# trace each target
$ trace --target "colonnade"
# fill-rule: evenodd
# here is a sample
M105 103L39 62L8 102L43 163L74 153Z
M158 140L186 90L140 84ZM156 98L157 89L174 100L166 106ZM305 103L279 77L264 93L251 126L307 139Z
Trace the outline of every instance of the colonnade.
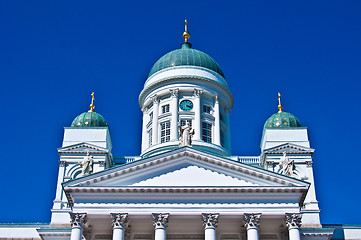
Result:
M259 240L259 234L258 229L260 220L262 213L249 213L244 215L244 220L247 233L247 240ZM153 213L152 216L155 236L155 240L166 240L166 231L169 219L169 213ZM205 240L216 240L216 230L218 222L219 214L215 213L205 213L201 215L204 229ZM124 231L128 222L128 213L110 213L113 225L113 240L124 240ZM288 227L289 235L289 240L300 240L300 229L302 214L298 213L286 213L285 218L286 226ZM72 229L71 236L71 240L81 240L82 238L84 225L87 223L86 213L70 213Z
M170 141L178 141L179 139L178 125L179 121L179 88L169 89L170 97L169 112L171 113L170 126ZM203 91L195 88L193 91L193 109L194 115L193 124L194 134L192 138L193 140L202 141L202 110L201 99ZM151 99L153 106L153 114L150 121L153 123L152 128L152 145L156 145L161 143L159 136L159 126L160 96L154 94ZM221 145L221 138L220 136L221 132L220 107L221 109L220 102L218 96L214 96L214 104L213 109L214 123L213 138L212 142L217 145ZM146 108L142 110L143 112L143 142L142 151L149 147L145 139L148 139L147 134L147 126L149 119L145 116L148 114ZM227 132L223 133L229 136L229 111L225 116L225 124L227 124Z

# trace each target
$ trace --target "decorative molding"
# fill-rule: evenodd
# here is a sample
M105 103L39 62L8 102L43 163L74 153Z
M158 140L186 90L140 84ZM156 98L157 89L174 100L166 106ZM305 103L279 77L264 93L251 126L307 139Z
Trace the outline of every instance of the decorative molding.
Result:
M233 106L233 98L231 93L228 87L223 86L222 84L218 83L215 81L204 77L189 75L182 75L180 76L171 76L163 78L163 79L152 84L143 89L138 99L140 99L139 100L140 105L142 100L148 91L155 87L165 83L170 82L174 83L177 81L184 81L184 79L190 79L202 81L207 81L205 82L211 83L216 85L225 91L230 97L231 106Z
M70 215L71 221L70 221L72 228L83 228L83 225L87 222L87 218L86 213L69 213Z
M152 96L151 99L154 105L155 104L159 104L160 100L160 97L159 99L158 94L157 96L156 94Z
M105 148L103 148L87 143L78 143L80 144L71 145L66 147L58 148L58 152L61 154L71 154L78 153L83 154L87 152L91 153L92 154L108 154L109 152L109 150ZM82 149L82 148L86 148L87 149ZM92 151L93 150L95 151Z
M60 161L59 162L59 166L62 167L66 167L67 163L67 162L62 160Z
M251 228L256 228L256 229L258 228L261 215L261 213L253 214L254 213L248 214L245 213L244 216L245 226L247 230Z
M266 164L267 164L267 168L273 168L274 166L274 161L267 161Z
M161 228L165 229L167 227L168 223L169 214L167 213L158 213L160 214L153 213L152 216L153 221L153 225L155 229Z
M113 229L120 228L124 229L127 225L128 221L128 214L126 213L111 213L112 223L113 225Z
M100 167L105 167L106 166L106 162L104 161L100 161L98 162Z
M286 224L288 228L289 229L296 228L300 228L301 224L302 214L300 213L286 213L285 218Z
M169 89L170 93L172 98L177 98L179 93L179 89L178 88L176 89Z
M303 146L291 143L284 143L284 144L274 147L269 148L264 150L263 153L265 154L269 154L276 155L283 154L283 152L286 152L288 154L313 154L315 150L311 148L303 147Z
M203 225L205 229L210 228L215 228L217 227L219 214L218 213L216 214L211 214L213 213L207 214L203 213L202 216Z
M194 88L193 96L199 98L203 92L201 89L198 89Z
M306 161L307 167L312 167L313 163L312 159L311 161Z

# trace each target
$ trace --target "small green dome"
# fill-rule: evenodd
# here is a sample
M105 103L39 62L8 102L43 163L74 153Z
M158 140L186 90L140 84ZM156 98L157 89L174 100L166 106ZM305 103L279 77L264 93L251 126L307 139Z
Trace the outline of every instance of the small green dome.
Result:
M108 125L106 121L100 114L93 111L87 111L89 112L85 112L77 116L73 121L71 125L71 127L107 127Z
M285 112L281 111L283 112L278 112L272 115L266 122L264 126L264 128L275 128L294 127L301 127L301 125L298 119L293 115L291 113Z
M161 70L172 67L179 66L197 66L206 68L212 70L216 72L222 76L225 77L223 72L217 62L207 54L201 51L195 49L191 49L191 44L187 42L183 43L181 48L170 52L166 54L157 61L152 68L150 72L148 77Z

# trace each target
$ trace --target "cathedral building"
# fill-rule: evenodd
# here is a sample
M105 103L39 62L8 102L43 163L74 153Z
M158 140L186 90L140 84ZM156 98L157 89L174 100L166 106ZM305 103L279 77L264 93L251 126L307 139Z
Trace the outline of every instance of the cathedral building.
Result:
M283 110L280 92L278 96L278 110L265 121L260 147L260 156L232 156L230 116L234 102L233 97L222 70L215 60L204 52L194 49L189 41L190 34L185 24L184 41L179 48L164 55L153 66L139 96L139 106L143 114L141 152L139 156L125 157L113 156L111 136L107 122L103 116L94 110L94 93L89 110L77 116L69 127L65 127L62 145L59 149L59 167L56 192L50 224L19 226L1 225L0 230L0 239L39 239L154 240L179 239L200 240L247 240L354 239L361 239L361 227L348 228L343 226L323 225L320 221L320 211L316 195L313 171L313 149L308 137L308 130L296 116Z

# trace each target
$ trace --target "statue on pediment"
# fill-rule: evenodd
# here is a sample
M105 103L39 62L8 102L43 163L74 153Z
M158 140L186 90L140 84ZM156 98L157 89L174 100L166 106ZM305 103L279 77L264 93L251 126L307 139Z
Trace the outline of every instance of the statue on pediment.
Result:
M82 168L82 171L81 176L88 175L86 174L91 174L93 171L93 155L92 157L88 151L86 155L83 160L79 163Z
M294 161L295 160L291 160L287 155L286 152L283 152L283 156L281 158L278 166L279 166L281 173L288 176L292 176L294 173L295 168Z
M185 122L187 123L183 126L180 125L180 123L178 123L180 134L180 141L179 145L180 147L185 146L190 146L192 142L192 137L194 134L194 129L192 129L189 122Z

